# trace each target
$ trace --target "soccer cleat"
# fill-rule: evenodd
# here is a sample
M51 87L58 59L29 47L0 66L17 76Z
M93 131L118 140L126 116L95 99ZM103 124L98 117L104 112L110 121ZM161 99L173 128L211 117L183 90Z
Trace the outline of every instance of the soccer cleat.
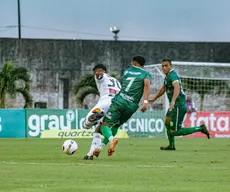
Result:
M176 150L176 148L174 147L167 146L165 147L160 147L160 150Z
M92 113L97 113L101 112L101 109L99 108L94 108L92 111Z
M108 156L111 156L115 151L115 147L118 143L118 139L116 138L115 137L110 145L108 152Z
M202 124L200 127L202 128L201 132L206 135L209 140L210 138L210 134L205 124Z
M97 149L94 150L93 155L97 157L99 157L99 155L101 151L98 147Z
M85 160L93 160L93 156L90 156L86 155L82 158Z
M94 113L88 117L88 119L90 122L94 122L99 120L100 119L104 116L104 112L98 112Z

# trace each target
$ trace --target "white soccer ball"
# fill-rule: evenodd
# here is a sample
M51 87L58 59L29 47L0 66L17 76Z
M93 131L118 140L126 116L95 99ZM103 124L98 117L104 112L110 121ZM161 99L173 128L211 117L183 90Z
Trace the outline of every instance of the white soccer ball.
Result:
M73 140L69 139L71 140L67 140L63 143L62 148L63 152L68 155L72 155L77 151L78 147L77 143Z

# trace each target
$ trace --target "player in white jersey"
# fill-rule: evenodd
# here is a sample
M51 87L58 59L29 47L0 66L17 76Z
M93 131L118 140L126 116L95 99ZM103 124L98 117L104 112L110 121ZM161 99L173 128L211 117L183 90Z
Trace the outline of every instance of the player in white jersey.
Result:
M103 119L104 113L106 113L111 103L111 99L120 91L121 87L120 82L116 79L106 74L106 67L102 64L97 64L93 69L94 78L100 95L100 97L97 103L91 110L87 115L83 124L83 128L88 129L89 129L94 125L98 123L101 123ZM101 135L99 132L99 130L95 130L93 137L93 139L90 150L89 151L84 157L84 159L89 159L93 160L93 151L101 145Z

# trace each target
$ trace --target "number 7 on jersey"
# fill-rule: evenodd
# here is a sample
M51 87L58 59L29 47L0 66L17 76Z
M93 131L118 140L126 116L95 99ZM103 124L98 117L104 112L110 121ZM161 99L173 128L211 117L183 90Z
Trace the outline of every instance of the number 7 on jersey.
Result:
M133 83L135 79L135 77L130 77L126 78L127 82L128 80L129 82L125 90L127 92L128 92Z

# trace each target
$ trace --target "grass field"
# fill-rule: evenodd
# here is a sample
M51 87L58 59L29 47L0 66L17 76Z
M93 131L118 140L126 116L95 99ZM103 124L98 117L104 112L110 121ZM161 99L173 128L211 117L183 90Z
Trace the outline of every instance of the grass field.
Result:
M159 146L167 144L167 139L141 138L125 139L120 141L113 156L108 157L106 151L103 151L99 158L93 160L82 160L82 158L88 150L92 139L74 139L78 142L79 148L78 152L72 156L67 156L62 152L61 147L64 140L60 139L0 139L0 171L1 175L0 184L0 191L13 192L80 192L96 191L111 192L122 192L126 191L143 192L153 191L166 192L209 192L230 192L230 139L177 139L177 151L160 151Z

